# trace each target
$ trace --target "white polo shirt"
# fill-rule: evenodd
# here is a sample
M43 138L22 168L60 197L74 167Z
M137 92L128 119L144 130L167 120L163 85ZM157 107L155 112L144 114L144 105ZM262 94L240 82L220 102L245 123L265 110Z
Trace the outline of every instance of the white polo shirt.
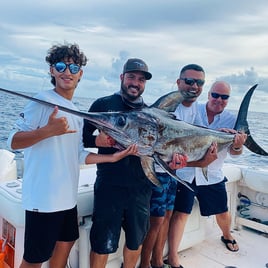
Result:
M214 184L220 182L224 179L224 175L222 171L222 167L224 163L224 161L227 156L228 150L228 146L218 153L218 158L210 164L207 168L207 180L203 173L202 168L195 168L195 172L196 182L197 185L207 185ZM226 110L219 114L214 117L214 121L210 124L208 122L208 118L206 110L206 104L198 104L198 111L199 115L196 119L194 123L201 126L216 130L222 128L226 128L233 129L235 124L236 119L235 115Z

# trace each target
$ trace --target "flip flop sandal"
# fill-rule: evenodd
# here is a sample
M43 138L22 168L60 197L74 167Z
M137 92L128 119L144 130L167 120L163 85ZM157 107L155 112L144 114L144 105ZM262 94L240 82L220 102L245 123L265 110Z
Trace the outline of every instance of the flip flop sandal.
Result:
M233 252L237 252L239 249L236 250L229 247L228 244L232 244L233 245L237 244L236 240L232 240L226 239L222 236L221 235L221 240L225 245L228 250Z
M173 266L168 263L168 260L164 260L163 262L165 262L163 263L167 265L171 268L184 268L182 265L178 266Z

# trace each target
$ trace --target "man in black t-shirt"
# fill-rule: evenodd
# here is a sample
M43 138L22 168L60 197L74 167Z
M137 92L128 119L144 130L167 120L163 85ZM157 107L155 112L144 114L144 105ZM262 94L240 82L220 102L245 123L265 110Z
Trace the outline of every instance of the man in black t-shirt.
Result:
M118 246L121 229L123 227L125 234L125 244L123 254L124 259L123 264L124 267L135 267L141 251L141 247L149 226L151 188L152 184L147 178L144 173L138 156L128 156L115 163L106 163L97 165L97 176L94 188L94 208L92 220L93 222L90 234L91 249L90 256L90 267L105 267L110 253L116 252ZM121 82L121 87L120 91L112 95L97 99L90 107L89 112L126 111L135 109L139 109L146 106L143 101L142 94L144 92L146 81L151 79L152 76L146 64L142 59L132 58L127 60L123 68L123 72L120 76ZM113 153L118 149L112 148L114 140L102 132L96 136L92 135L96 128L85 120L84 124L83 137L85 147L97 147L100 154L109 154Z

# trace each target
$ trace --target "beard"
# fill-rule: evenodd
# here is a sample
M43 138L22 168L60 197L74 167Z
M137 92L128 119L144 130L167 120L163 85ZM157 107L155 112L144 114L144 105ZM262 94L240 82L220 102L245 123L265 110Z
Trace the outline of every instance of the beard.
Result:
M122 81L121 84L121 92L124 98L132 102L137 100L142 95L143 91L143 90L136 86L133 85L125 86ZM132 89L136 89L136 93L134 93L133 94Z

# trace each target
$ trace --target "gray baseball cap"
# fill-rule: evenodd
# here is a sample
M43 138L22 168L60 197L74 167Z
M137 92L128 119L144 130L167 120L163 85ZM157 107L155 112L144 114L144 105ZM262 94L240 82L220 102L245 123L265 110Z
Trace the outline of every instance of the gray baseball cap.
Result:
M148 71L148 67L146 63L142 60L137 58L130 58L132 59L128 59L126 63L124 65L123 70L123 74L129 72L139 71L144 73L145 75L146 80L150 80L152 78L152 74L149 72Z

